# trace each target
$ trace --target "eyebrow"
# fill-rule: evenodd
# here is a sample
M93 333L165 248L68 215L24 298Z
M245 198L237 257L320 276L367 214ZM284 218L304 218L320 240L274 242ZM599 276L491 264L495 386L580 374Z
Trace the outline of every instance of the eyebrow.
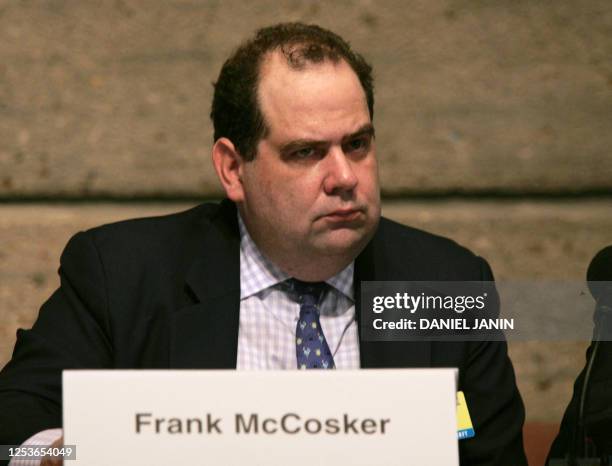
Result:
M355 132L342 138L342 143L345 143L351 140L359 137L369 135L367 136L375 137L375 131L374 127L371 123L367 123L361 127Z
M284 144L280 148L280 154L289 154L294 151L306 147L320 147L328 145L327 141L308 139L297 139ZM343 144L353 139L363 136L368 135L375 138L375 131L374 126L370 123L365 124L356 131L343 137L341 141Z

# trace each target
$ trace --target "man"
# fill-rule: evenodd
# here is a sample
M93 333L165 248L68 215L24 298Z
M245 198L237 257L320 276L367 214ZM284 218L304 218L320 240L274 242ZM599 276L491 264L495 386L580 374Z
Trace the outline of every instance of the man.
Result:
M487 263L451 241L381 219L373 117L374 97L370 66L338 36L318 27L294 23L263 28L225 63L216 84L211 116L215 130L212 160L228 199L217 205L205 205L172 216L122 222L75 235L61 257L61 288L45 303L32 330L19 332L15 353L0 378L0 444L20 443L35 433L60 425L60 370L66 368L214 368L263 369L326 366L340 369L379 367L459 367L459 389L464 390L477 436L460 442L461 464L525 465L521 434L524 412L504 342L368 342L359 340L359 287L362 280L492 280ZM311 317L322 329L321 340L326 358L313 362L300 359L299 306L295 290L319 289L318 312Z

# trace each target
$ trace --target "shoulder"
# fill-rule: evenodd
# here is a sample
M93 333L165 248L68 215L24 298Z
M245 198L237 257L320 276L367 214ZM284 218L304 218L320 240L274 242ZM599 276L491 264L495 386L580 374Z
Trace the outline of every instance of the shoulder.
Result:
M103 225L78 233L71 238L62 256L62 263L82 254L96 255L105 262L117 264L145 264L149 262L178 261L187 260L194 248L199 248L204 240L205 233L216 218L223 214L222 204L206 203L185 211L162 216L131 219ZM226 211L225 216L231 217Z
M384 264L385 269L391 270L396 275L402 275L401 271L411 271L411 277L402 279L418 279L413 277L418 274L420 280L480 280L489 278L490 269L485 261L467 248L448 238L434 234L398 223L383 217L380 222L378 229L371 243L373 253L379 263Z
M90 229L86 233L93 236L98 241L111 241L119 239L124 240L132 238L136 239L140 242L157 241L164 240L180 232L200 229L206 226L219 210L219 204L207 203L179 212L160 216L137 218L125 220L103 225Z
M390 246L399 248L397 252L405 250L418 250L429 255L431 255L459 260L471 260L476 256L470 250L451 239L422 230L401 224L386 218L382 216L376 235L375 239Z

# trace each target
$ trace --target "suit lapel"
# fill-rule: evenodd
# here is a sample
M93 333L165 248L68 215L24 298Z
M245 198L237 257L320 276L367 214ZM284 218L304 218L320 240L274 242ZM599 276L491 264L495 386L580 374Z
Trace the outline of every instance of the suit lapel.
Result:
M413 255L414 259L412 263L403 265L402 271L395 271L391 265L397 257L397 251L389 250L396 246L387 244L382 238L381 230L385 227L382 221L379 229L373 239L356 259L354 280L356 315L359 335L361 368L431 367L431 343L424 341L405 342L401 341L364 341L361 332L361 315L362 311L361 292L361 282L366 281L418 280L419 274L418 253ZM398 247L406 248L406 244Z
M171 317L170 363L171 368L236 368L240 298L240 265L239 250L240 240L235 207L230 201L224 201L209 221L204 221L200 227L202 231L202 239L194 253L194 260L187 274L185 291L191 298L192 303L174 312Z
M240 259L239 252L240 240L235 207L230 201L224 201L210 220L204 220L200 226L202 238L194 252L194 260L186 276L186 291L192 303L172 313L171 319L170 368L236 368L240 299ZM356 260L354 277L357 321L360 343L360 360L362 368L429 367L431 363L431 342L383 342L364 341L361 336L361 281L400 280L419 280L418 254L413 254L414 261L409 264L403 264L401 275L389 265L394 258L393 251L386 251L389 246L382 240L381 229L385 227L382 223L373 239Z

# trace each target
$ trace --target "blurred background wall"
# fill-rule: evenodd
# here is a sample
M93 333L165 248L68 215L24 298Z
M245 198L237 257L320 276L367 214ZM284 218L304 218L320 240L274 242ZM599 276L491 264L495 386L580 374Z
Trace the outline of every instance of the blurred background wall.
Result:
M341 34L373 63L376 75L375 120L386 216L451 237L489 260L498 279L583 279L591 256L612 240L612 10L610 0L397 0L277 1L195 0L0 0L0 366L9 359L17 328L31 326L40 305L58 284L57 269L60 252L72 233L105 222L178 210L222 196L209 159L212 129L208 116L214 78L231 50L258 27L291 19L317 23ZM558 423L571 393L571 383L583 364L586 342L533 342L510 343L519 383L531 422Z

